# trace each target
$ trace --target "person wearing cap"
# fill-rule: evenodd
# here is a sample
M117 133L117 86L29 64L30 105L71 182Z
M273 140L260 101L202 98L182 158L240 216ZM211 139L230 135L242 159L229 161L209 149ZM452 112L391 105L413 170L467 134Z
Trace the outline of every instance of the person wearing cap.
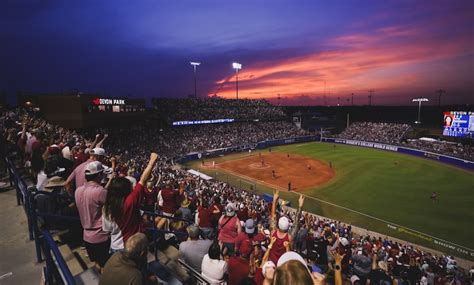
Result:
M218 223L219 229L218 240L224 245L226 253L230 256L234 254L234 249L236 237L240 234L241 230L242 231L240 222L235 213L235 208L232 202L226 205L225 214L221 216Z
M372 269L369 275L368 280L369 284L392 284L392 279L388 274L388 266L386 262L381 260L377 262L377 253L374 253L372 259Z
M55 190L56 189L64 187L65 183L65 181L62 177L58 176L53 176L47 180L47 182L44 186L44 190L51 191Z
M257 266L255 269L255 275L254 279L256 284L259 285L269 285L273 284L274 270L275 272L276 266L273 262L268 260L270 251L266 250L263 256L261 261L257 260L255 260L255 265ZM271 238L268 246L271 248L276 240L276 238Z
M102 207L106 201L107 191L100 184L104 169L102 165L99 161L94 161L89 163L85 169L85 173L86 183L75 190L75 199L81 222L83 229L83 238L89 258L98 265L99 269L103 268L109 257L110 239L109 233L104 231L102 228Z
M314 266L308 267L308 265L303 257L297 253L292 251L288 251L279 258L277 265L277 267L274 273L273 284L276 285L297 284L312 285L326 284L326 276L322 273L320 268ZM342 275L339 274L339 280L337 270L336 272L335 285L342 285Z
M280 217L278 221L278 227L275 226L276 220L276 206L278 202L279 196L279 192L277 189L274 193L272 204L271 217L271 227L272 231L271 236L276 238L276 242L270 250L270 255L269 259L276 264L281 256L286 252L288 247L292 247L293 239L294 241L295 236L299 229L299 222L304 201L304 198L301 194L298 201L298 208L294 226L293 227L291 232L289 232L289 219L286 217Z
M237 285L244 279L249 276L250 271L249 269L250 255L253 249L251 242L248 240L244 240L241 244L239 248L239 256L231 256L228 262L229 267L228 268L228 285Z
M89 159L78 166L73 170L69 176L66 181L66 188L72 196L74 192L72 185L73 180L75 181L75 185L76 189L86 183L85 174L86 168L88 164L95 161L102 162L105 158L106 153L104 149L100 148L95 148L91 150Z
M196 271L201 272L201 268L203 257L207 254L212 243L212 240L206 239L199 239L200 233L200 228L196 225L191 225L187 227L188 236L188 240L183 242L179 246L179 251L182 253L183 257L187 264L194 268Z
M184 198L179 209L180 211L181 209L183 219L187 220L188 221L192 221L193 219L193 215L189 207L191 203L191 202L188 198L186 192L184 195Z
M368 255L366 250L364 249L365 250L360 250L354 255L352 257L353 264L354 274L358 276L362 283L363 284L365 284L365 282L369 276L371 269L372 259Z
M254 220L252 219L247 219L244 224L244 230L236 237L235 242L235 250L237 250L240 246L240 245L244 240L248 240L252 242L252 245L256 233Z

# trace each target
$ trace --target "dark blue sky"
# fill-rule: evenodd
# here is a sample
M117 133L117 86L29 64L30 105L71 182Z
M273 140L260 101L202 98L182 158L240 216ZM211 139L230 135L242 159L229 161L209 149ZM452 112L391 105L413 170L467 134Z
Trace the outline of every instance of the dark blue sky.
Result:
M275 99L278 93L287 104L322 104L324 96L331 105L355 92L358 104L366 103L368 89L375 89L376 104L405 104L413 96L434 97L436 89L442 88L448 91L447 101L451 103L474 103L474 82L472 78L474 62L474 1L206 1L104 1L8 0L0 2L0 90L6 90L10 96L21 90L33 92L55 92L73 90L106 94L111 96L162 97L183 97L194 92L192 70L188 60L203 61L198 70L198 94L205 96L215 94L226 97L234 96L234 79L231 64L235 60L243 64L240 79L240 97Z

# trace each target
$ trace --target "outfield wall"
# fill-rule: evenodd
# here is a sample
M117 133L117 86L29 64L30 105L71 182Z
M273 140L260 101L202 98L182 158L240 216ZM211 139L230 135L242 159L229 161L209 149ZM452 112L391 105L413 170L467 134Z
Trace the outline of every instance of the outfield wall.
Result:
M445 163L466 169L474 170L474 162L450 156L444 155L422 150L419 150L411 148L371 142L333 138L322 138L321 141L331 143L351 145L379 149L396 152L427 158Z
M312 136L307 136L264 141L253 144L244 145L233 147L210 150L199 152L190 153L184 156L180 160L181 163L194 160L222 155L234 152L239 152L257 149L262 149L276 146L314 141L320 141L329 143L333 143L351 145L384 150L402 153L435 160L444 163L470 170L474 170L474 162L446 155L439 154L427 151L410 148L379 143L333 138L323 138L314 135Z

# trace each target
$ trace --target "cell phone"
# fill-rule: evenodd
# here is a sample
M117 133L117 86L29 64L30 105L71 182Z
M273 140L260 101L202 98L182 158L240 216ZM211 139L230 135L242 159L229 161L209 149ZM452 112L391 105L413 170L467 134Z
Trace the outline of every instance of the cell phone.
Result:
M310 271L313 272L322 273L322 269L316 265L312 264L314 265L308 266Z

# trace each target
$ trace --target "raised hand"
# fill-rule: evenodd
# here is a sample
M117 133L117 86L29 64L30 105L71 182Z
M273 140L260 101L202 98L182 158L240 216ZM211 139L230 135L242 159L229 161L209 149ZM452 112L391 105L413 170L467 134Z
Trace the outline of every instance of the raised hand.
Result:
M300 196L298 200L299 209L300 208L302 208L304 203L304 199L305 199L303 195L301 193Z
M279 190L274 190L273 195L273 199L276 200L279 198Z

